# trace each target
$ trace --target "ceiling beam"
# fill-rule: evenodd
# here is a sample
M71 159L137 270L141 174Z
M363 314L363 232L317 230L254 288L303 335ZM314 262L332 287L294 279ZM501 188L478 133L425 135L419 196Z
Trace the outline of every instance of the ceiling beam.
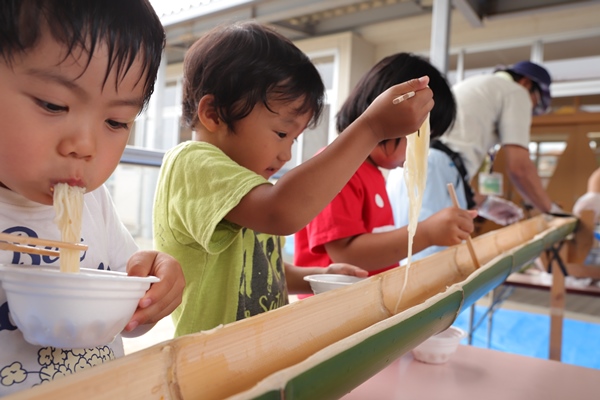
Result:
M353 31L357 27L384 21L404 18L419 15L428 12L414 2L410 1L403 1L395 4L362 10L358 12L350 13L332 18L324 19L320 20L315 26L315 34L320 35L340 32L343 31Z
M592 79L588 80L577 81L567 82L560 82L552 83L551 88L551 93L553 98L562 97L568 97L580 95L595 95L600 93L600 79Z
M243 6L247 6L251 7L253 3L260 1L258 0L230 0L226 2L222 1L209 2L194 6L190 6L188 9L161 15L159 17L162 24L165 28L184 22L188 22L191 20L204 17L209 15L213 15L224 11L228 11Z
M361 0L300 0L280 0L276 1L262 1L255 6L256 14L255 18L261 22L271 22L280 21L323 12L348 7L355 6L361 2Z
M485 17L490 17L508 14L518 14L532 12L532 11L539 12L545 10L561 8L565 6L572 7L579 4L582 5L595 2L595 0L491 0L489 1L485 1L485 9L484 11Z
M477 2L473 0L452 0L453 6L462 14L472 27L478 28L483 26L483 11L480 6L480 2Z

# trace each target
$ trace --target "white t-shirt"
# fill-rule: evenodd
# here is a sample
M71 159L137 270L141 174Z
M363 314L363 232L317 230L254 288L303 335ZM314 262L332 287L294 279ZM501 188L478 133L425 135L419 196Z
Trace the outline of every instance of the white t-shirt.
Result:
M44 382L96 365L123 355L123 345L120 335L108 345L90 349L61 349L32 345L26 342L21 333L12 322L4 290L0 288L0 396L26 389ZM84 195L84 208L82 224L82 241L90 247L82 256L81 267L119 271L125 271L127 260L138 248L130 234L118 218L109 194L103 185L98 189ZM54 221L55 212L53 207L29 201L20 195L4 188L0 188L0 232L24 236L37 237L55 240L60 240L60 233ZM56 265L59 260L53 257L11 252L3 250L0 253L0 264L11 264Z
M471 77L455 85L453 91L457 105L457 117L454 126L439 139L454 151L460 153L470 179L476 174L485 158L486 154L497 144L505 145L512 144L528 148L530 137L530 129L532 114L532 106L529 94L525 88L514 81L510 75L505 72L499 72L492 75L483 75Z

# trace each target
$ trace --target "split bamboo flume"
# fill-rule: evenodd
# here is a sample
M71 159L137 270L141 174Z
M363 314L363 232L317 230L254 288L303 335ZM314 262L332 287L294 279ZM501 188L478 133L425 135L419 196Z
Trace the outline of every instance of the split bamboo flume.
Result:
M552 245L566 238L576 227L577 219L538 216L472 239L482 268L476 269L465 243L412 263L408 276L408 282L397 313L393 314L405 274L404 268L400 267L347 287L330 291L261 315L211 330L167 341L116 360L22 392L7 398L16 399L163 399L167 400L186 399L333 399L341 397L432 335L449 327L459 313L506 279L509 274L522 268Z

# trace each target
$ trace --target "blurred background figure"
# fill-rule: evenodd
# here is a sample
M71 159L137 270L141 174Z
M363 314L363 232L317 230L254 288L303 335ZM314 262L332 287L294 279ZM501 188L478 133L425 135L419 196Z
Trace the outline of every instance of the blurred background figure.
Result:
M542 212L563 213L562 209L553 203L544 189L536 168L529 156L530 128L533 115L545 113L549 108L551 100L550 90L551 76L544 67L529 61L523 61L506 68L496 70L493 74L474 76L461 81L452 88L456 100L458 113L456 122L451 129L431 146L447 153L453 160L454 166L463 179L467 204L461 204L469 208L477 207L481 216L493 220L504 220L505 224L521 218L512 203L503 202L492 196L476 195L469 184L488 156L493 160L494 148L502 147L507 161L507 175L525 201Z
M587 192L577 200L573 208L573 214L579 218L584 210L590 210L594 212L594 221L595 225L594 234L594 244L585 261L585 264L600 265L600 184L600 168L598 168L589 176L588 181Z

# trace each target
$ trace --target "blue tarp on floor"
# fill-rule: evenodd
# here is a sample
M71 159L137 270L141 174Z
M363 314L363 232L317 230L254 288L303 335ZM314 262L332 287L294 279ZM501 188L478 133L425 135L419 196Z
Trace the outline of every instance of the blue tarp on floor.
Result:
M500 308L494 314L492 328L491 349L517 354L545 359L548 359L549 349L550 317L545 315L505 309ZM563 328L562 362L585 367L600 369L600 324L564 318ZM483 322L475 332L472 346L487 348L487 322ZM466 310L457 317L454 325L468 331L470 310ZM475 322L480 319L487 308L480 306L476 306ZM467 338L462 343L467 344Z

